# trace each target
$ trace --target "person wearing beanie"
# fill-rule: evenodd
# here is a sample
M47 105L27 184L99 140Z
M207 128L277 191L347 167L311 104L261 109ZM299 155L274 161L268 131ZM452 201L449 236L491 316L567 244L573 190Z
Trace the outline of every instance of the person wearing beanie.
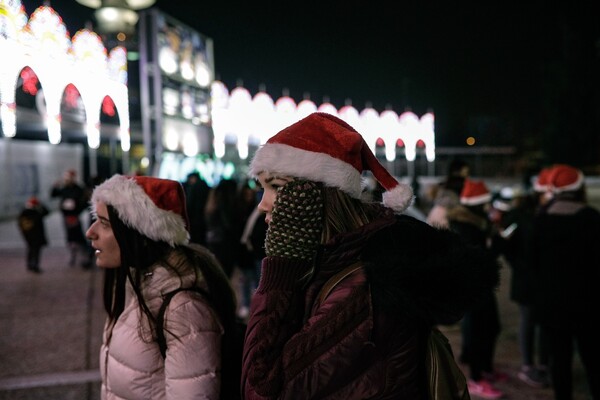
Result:
M104 303L108 317L105 325L100 355L102 382L101 399L133 398L142 399L189 399L193 398L216 399L222 398L233 399L239 398L239 385L223 384L226 368L240 360L228 358L228 344L234 330L236 307L234 293L227 278L213 254L198 244L189 244L185 196L182 185L177 181L143 176L128 177L117 174L94 188L91 198L91 207L95 220L86 233L95 251L96 265L105 272Z
M498 284L497 265L482 252L468 248L458 235L448 230L439 230L403 213L412 202L412 190L392 177L379 162L358 132L344 121L327 113L315 112L278 132L256 151L250 165L250 172L263 187L263 196L258 206L268 224L260 282L252 300L244 349L242 376L243 399L392 399L469 398L464 377L460 371L452 391L444 391L430 375L427 346L437 324L454 324L488 290ZM363 201L363 177L370 173L384 188L382 203Z
M39 273L43 271L39 268L40 261L41 249L48 244L45 227L45 223L44 219L49 213L48 208L35 196L31 196L26 202L17 219L19 230L26 244L27 249L26 262L28 271Z
M536 302L539 312L539 319L549 339L550 373L555 399L573 399L573 375L574 345L585 369L590 398L600 399L600 348L595 327L596 321L596 307L600 302L598 287L600 272L597 260L598 239L600 235L600 212L587 203L584 175L579 169L567 164L556 164L548 176L548 185L554 197L533 220L532 264L538 285Z

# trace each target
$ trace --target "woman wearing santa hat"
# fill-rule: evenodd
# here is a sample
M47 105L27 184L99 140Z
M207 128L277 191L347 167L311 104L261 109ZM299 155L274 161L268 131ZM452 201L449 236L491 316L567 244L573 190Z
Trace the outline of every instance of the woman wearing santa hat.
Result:
M95 221L86 233L95 250L96 264L105 271L104 303L108 316L105 326L100 355L102 381L101 392L102 399L201 399L238 398L239 385L222 385L222 374L229 361L222 352L224 343L228 342L234 329L236 307L234 293L227 278L212 254L199 245L188 245L189 237L184 193L181 184L175 181L143 176L130 177L115 175L94 189L91 200Z
M498 284L497 266L480 252L468 249L457 235L447 230L438 230L414 218L400 214L412 203L413 191L389 174L372 153L359 133L342 120L329 114L316 112L284 129L269 139L255 154L249 169L265 190L258 208L264 213L268 228L260 283L252 301L244 350L242 377L244 399L430 399L426 370L426 346L430 333L436 324L453 324L461 318L466 308L479 299L482 289ZM384 188L383 204L362 202L362 177L369 171ZM452 398L468 396L463 386ZM475 267L482 264L491 265L488 269Z

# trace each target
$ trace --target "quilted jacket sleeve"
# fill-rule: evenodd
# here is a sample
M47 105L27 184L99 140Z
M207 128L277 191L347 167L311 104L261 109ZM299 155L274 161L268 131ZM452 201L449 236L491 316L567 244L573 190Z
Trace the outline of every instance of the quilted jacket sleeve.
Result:
M165 313L167 349L165 363L166 399L219 399L221 358L221 339L223 330L215 313L203 297L196 293L186 291L178 293L174 296Z
M268 257L263 260L261 281L253 300L244 347L242 384L244 399L297 399L300 392L303 399L322 398L333 392L339 393L358 374L367 369L369 364L360 362L372 328L371 307L364 273L360 273L338 285L324 303L312 310L305 310L304 291L298 283L310 267L303 261L285 259L280 257Z

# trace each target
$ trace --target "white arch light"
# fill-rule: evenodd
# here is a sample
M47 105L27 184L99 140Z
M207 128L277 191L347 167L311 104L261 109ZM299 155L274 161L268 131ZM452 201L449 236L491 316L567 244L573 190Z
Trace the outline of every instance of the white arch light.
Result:
M241 159L248 157L248 146L253 139L259 136L261 145L276 132L316 111L326 112L341 118L363 135L366 143L374 153L378 137L385 141L386 160L393 162L396 158L396 144L400 139L405 145L405 156L407 161L414 161L416 157L416 146L420 139L425 145L425 154L428 161L435 161L435 150L434 113L428 112L420 118L409 110L399 115L391 109L378 113L375 109L368 107L360 111L349 105L344 106L338 110L331 103L326 102L318 106L312 101L305 99L296 104L293 98L286 95L274 100L264 91L257 93L253 98L245 88L238 86L229 93L224 83L220 81L214 81L211 88L212 100L212 112L215 156L221 158L224 154L225 138L233 136L237 139L238 152Z
M128 151L130 147L126 52L122 47L113 48L109 56L100 38L95 32L85 29L78 31L71 39L60 15L51 6L40 6L28 18L19 0L0 0L0 54L9 55L0 62L0 116L5 137L14 137L16 133L15 100L16 82L21 71L28 66L36 73L42 88L46 104L45 117L47 125L49 142L56 144L61 142L61 100L66 87L72 83L79 91L85 108L86 120L84 124L89 146L96 149L100 142L100 123L99 119L103 97L108 96L112 98L118 111L120 122L119 132L123 151Z

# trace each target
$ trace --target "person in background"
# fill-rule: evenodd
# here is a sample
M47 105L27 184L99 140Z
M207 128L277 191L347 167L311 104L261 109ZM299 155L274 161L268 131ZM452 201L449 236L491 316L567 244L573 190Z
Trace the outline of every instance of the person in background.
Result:
M84 256L81 262L82 267L87 269L92 266L92 262L90 258L89 245L85 237L80 215L87 208L87 203L86 192L83 186L77 182L77 175L75 170L71 169L64 172L62 181L57 181L53 186L51 190L51 198L59 198L59 207L63 217L67 244L69 248L70 256L69 265L74 266L77 261L78 255Z
M591 398L600 400L600 344L596 328L596 307L600 302L600 292L597 287L600 280L600 266L597 261L598 246L600 235L600 212L587 203L584 175L581 170L569 165L559 164L553 166L548 176L548 185L553 197L535 217L533 223L532 252L533 268L538 286L536 302L540 321L547 334L549 342L551 382L556 400L569 400L573 398L573 360L576 346L582 364L585 370Z
M206 245L209 250L214 253L219 261L228 277L231 278L238 258L240 231L243 227L237 226L237 202L238 184L235 179L222 179L217 185L210 190L205 208L206 234Z
M237 231L236 236L238 240L236 265L240 274L239 287L239 304L238 315L242 320L246 319L248 315L251 297L258 283L258 276L256 272L256 266L254 249L250 240L250 235L252 231L255 220L249 224L249 220L252 216L256 209L257 201L256 188L255 190L253 181L245 180L238 190L237 199L237 204L235 208L235 220L234 224Z
M479 250L469 248L453 231L436 229L410 216L400 215L412 202L413 194L409 186L400 183L381 165L359 133L344 121L330 114L316 112L287 127L269 139L255 154L250 166L250 174L258 179L264 191L259 207L268 225L260 283L252 300L244 351L242 375L244 399L404 399L417 400L430 398L429 376L426 372L426 346L434 325L455 323L462 317L464 310L480 300L480 295L498 284L498 265ZM370 171L384 188L383 203L362 201L362 177ZM465 384L460 393L467 393Z
M490 399L502 398L505 394L493 384L497 381L503 381L507 379L506 375L496 370L494 366L495 347L501 327L495 289L490 287L484 298L466 312L461 323L462 345L460 360L469 365L469 376L468 387L471 394ZM474 247L489 253L491 258L497 258L489 246L491 227L488 214L492 196L484 182L467 179L464 183L460 196L460 205L449 209L447 215L450 229L460 235L468 243Z
M547 339L544 330L537 320L534 304L536 283L531 263L531 256L533 220L537 207L535 195L526 192L520 187L503 187L491 206L499 216L492 238L494 248L503 255L511 270L510 289L510 299L518 304L520 317L518 338L521 357L521 367L516 377L533 387L539 388L549 386L548 353Z
M206 223L204 214L204 210L210 189L206 182L196 170L187 175L186 181L182 184L185 192L186 202L190 227L190 242L206 245Z
M234 330L236 305L233 289L215 257L202 246L189 244L185 198L180 182L152 177L129 177L115 175L94 189L91 200L92 210L96 217L86 234L95 250L97 266L105 271L104 304L107 314L100 354L100 369L102 377L101 394L102 399L130 398L143 399L232 399L239 398L239 393L229 391L240 385L223 385L222 372L232 363L240 364L241 360L232 359L224 349ZM158 322L157 317L167 296L171 299L164 311L163 323ZM158 339L161 332L166 341L166 351L162 357Z
M26 202L17 219L19 229L26 243L27 250L26 261L28 271L37 273L41 273L40 264L40 257L42 248L48 244L45 228L44 218L50 213L45 205L41 203L36 196L31 196Z
M249 311L252 297L259 283L262 259L266 256L264 248L264 242L266 237L267 225L260 210L256 205L252 212L246 221L240 242L244 247L248 257L246 261L248 264L244 269L242 266L243 276L242 288L241 292L242 298L239 311L238 316L244 320L248 318Z
M449 228L449 223L447 214L450 209L460 204L459 198L465 181L470 175L470 168L466 161L459 159L453 159L449 165L447 176L445 180L435 187L431 194L434 204L427 214L426 222L434 227Z

